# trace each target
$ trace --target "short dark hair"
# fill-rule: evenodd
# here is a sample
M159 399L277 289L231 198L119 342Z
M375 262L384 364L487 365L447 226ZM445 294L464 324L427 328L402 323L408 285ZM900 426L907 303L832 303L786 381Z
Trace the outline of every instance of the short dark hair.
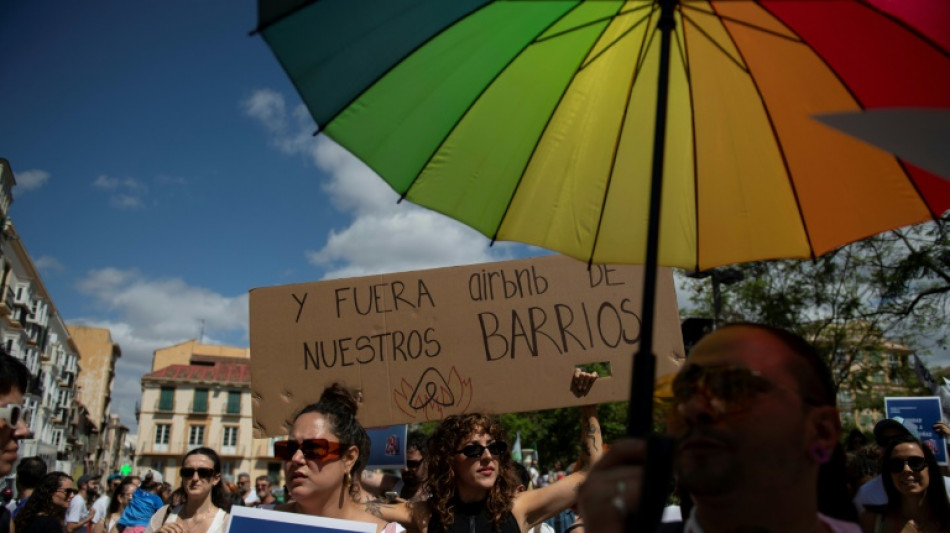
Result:
M427 446L427 436L420 431L415 430L408 433L407 436L406 450L415 449L419 451L420 453L425 454Z
M16 474L16 482L21 489L35 489L47 472L48 467L44 460L38 456L32 456L21 459L17 465Z
M836 407L836 389L831 372L826 361L815 347L801 336L793 332L770 325L748 322L734 322L718 328L746 327L760 330L770 334L798 356L790 362L787 368L794 377L799 386L799 391L806 404L814 406L827 406Z
M29 370L22 362L10 355L0 346L0 395L4 395L9 394L15 387L21 394L26 394L28 387L30 374Z

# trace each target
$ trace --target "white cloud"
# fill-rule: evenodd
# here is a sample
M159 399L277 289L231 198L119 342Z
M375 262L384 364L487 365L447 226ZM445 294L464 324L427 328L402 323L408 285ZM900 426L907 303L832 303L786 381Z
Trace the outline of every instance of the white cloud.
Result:
M18 191L25 192L35 190L46 184L50 177L48 172L41 170L35 169L16 173L15 177Z
M77 284L79 291L87 296L110 317L105 319L79 318L68 320L72 323L109 329L113 339L122 348L122 357L117 364L113 407L120 415L124 424L135 427L134 405L140 398L140 377L151 370L152 352L156 349L198 338L203 328L203 343L246 346L248 341L248 303L246 294L232 297L221 295L207 289L191 286L177 278L155 279L147 278L137 271L108 268L91 272Z
M66 270L64 266L55 258L51 256L40 256L33 260L34 264L39 271L45 275L50 275L60 273Z
M314 138L311 133L317 128L303 105L289 113L282 94L265 88L256 92L241 104L245 113L261 123L270 134L272 144L284 153L303 156L330 176L323 186L335 208L352 215L352 220L346 228L330 230L325 246L318 250L308 250L305 254L311 263L329 270L325 277L342 277L465 264L513 258L513 246L509 244L489 248L489 240L477 232L447 217L405 202L397 205L398 195L367 166L333 141L323 135Z
M96 188L110 192L110 196L109 200L111 205L119 209L135 209L144 207L144 197L148 191L147 185L133 178L116 178L102 174L91 184Z

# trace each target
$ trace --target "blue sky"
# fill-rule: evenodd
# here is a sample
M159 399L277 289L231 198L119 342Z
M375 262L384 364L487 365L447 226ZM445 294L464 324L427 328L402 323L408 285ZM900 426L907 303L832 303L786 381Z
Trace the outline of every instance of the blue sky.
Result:
M20 237L33 258L61 315L69 322L109 328L122 349L113 401L124 422L135 430L134 405L140 394L139 377L150 367L152 350L198 337L203 324L204 342L247 346L247 291L256 287L386 271L399 271L518 257L541 252L514 245L488 246L488 240L471 230L407 203L396 206L396 195L358 161L327 139L311 136L316 127L276 59L259 36L248 36L256 23L256 2L249 0L203 0L199 2L60 2L40 1L0 3L0 156L9 160L17 181L11 215Z

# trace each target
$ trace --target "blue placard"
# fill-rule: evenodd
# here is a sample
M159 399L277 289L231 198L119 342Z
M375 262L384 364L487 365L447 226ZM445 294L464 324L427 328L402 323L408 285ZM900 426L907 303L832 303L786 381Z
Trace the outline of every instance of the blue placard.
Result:
M263 531L270 533L374 533L378 530L374 523L343 520L249 507L234 506L231 510L227 533L259 533Z
M885 416L899 421L917 438L932 450L939 464L947 466L947 449L945 439L933 430L933 425L942 420L940 397L885 397Z
M406 467L406 449L407 425L395 425L377 428L367 429L371 444L371 449L367 469L401 469Z

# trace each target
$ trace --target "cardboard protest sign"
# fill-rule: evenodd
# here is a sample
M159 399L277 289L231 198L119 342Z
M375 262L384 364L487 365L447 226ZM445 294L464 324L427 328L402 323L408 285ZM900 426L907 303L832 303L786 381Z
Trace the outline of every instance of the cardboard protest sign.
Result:
M376 533L377 527L372 523L337 519L249 507L233 506L231 510L227 533L258 533L264 531L271 533Z
M628 400L633 358L640 335L642 268L638 266L589 265L564 256L547 256L538 258L253 289L250 293L250 342L254 428L256 437L289 434L294 412L318 399L325 386L338 381L363 392L358 416L365 427L424 422L463 412L505 413ZM658 376L673 373L684 356L671 269L661 269L658 277L654 340ZM577 399L568 390L575 366L591 363L607 363L611 376L597 380L588 397Z

